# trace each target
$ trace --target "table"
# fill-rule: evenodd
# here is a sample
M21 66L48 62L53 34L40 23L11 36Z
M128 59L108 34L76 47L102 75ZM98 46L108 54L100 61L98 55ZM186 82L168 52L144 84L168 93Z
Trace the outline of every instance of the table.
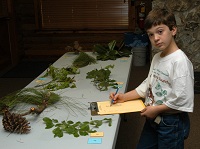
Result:
M72 113L70 114L68 110L63 105L59 104L55 107L49 107L38 116L31 115L25 116L30 123L31 127L31 132L28 134L18 134L5 132L1 122L0 126L1 130L0 135L0 140L1 148L10 149L41 149L39 148L48 149L53 149L57 148L62 149L79 149L77 148L90 149L94 148L97 149L114 149L120 124L120 115L116 114L115 115L95 116L91 116L90 110L87 109L82 111L81 110L82 114L78 112ZM108 89L108 91L100 91L92 84L90 79L86 79L86 73L94 69L98 69L103 68L108 65L114 65L114 67L111 71L111 78L124 83L123 87L118 92L126 92L129 79L131 65L132 63L132 55L128 58L120 58L116 60L100 61L96 64L92 64L82 68L80 68L80 74L75 75L76 84L77 88L68 88L61 90L55 92L59 94L64 97L74 99L78 102L82 103L89 106L89 102L94 102L108 100L109 92L115 92L115 90L111 88ZM101 120L104 118L112 118L112 126L110 127L106 124L104 124L95 130L104 132L104 136L100 138L102 138L102 144L89 144L87 143L90 136L81 136L77 138L73 137L73 135L64 134L63 138L54 137L51 129L45 129L45 125L42 119L44 117L48 117L56 119L60 121L66 120L79 121L90 121L91 119L96 120ZM70 66L77 55L73 53L66 53L55 62L52 66L60 68ZM36 80L46 72L44 72L36 78L28 85L25 87L32 87L37 85ZM90 56L96 56L89 52ZM1 115L0 120L3 120Z

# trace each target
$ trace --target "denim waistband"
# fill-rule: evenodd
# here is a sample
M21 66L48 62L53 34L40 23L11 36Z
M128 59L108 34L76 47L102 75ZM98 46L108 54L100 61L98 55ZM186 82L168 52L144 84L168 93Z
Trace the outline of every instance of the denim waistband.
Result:
M181 112L168 113L163 113L159 114L162 116L167 115L181 115L186 113L188 112L183 112L179 111Z

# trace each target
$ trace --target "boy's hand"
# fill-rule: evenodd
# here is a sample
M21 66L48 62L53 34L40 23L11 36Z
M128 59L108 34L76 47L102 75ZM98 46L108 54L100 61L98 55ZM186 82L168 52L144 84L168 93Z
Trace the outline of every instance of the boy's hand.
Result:
M121 93L117 93L115 96L115 93L110 93L109 99L110 97L111 101L112 99L114 104L116 103L120 103L124 102L123 97L124 94Z
M157 117L159 113L156 106L148 106L144 108L141 112L141 116L143 116L150 119L153 119Z

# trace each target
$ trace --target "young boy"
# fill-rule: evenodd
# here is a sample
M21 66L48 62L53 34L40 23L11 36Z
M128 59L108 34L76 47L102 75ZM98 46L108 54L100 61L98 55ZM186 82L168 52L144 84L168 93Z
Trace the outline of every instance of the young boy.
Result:
M151 43L153 47L161 51L155 55L152 60L149 73L147 78L135 89L124 94L120 93L116 94L112 93L110 95L110 99L114 99L114 103L123 102L139 98L145 98L145 103L146 107L141 111L141 116L145 117L146 121L138 144L136 149L184 149L184 141L188 136L190 127L190 123L188 115L188 112L193 112L194 101L194 89L193 91L194 82L193 65L181 49L179 49L174 39L176 35L177 31L176 21L174 14L165 9L153 9L148 15L145 20L145 29L149 37Z

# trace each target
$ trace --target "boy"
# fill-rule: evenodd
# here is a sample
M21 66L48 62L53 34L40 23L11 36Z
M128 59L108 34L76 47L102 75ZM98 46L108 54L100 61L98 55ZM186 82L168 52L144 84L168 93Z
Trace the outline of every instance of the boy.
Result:
M150 70L147 78L135 89L124 94L120 93L116 94L112 93L110 95L110 99L114 99L114 103L123 102L139 98L145 98L145 103L146 107L141 111L141 116L145 117L146 119L143 130L141 134L137 149L184 149L184 141L188 136L190 127L190 123L188 115L188 112L193 112L194 101L194 89L193 91L194 82L193 65L181 49L179 49L174 39L177 32L176 20L174 14L170 12L165 9L158 9L158 8L151 11L148 15L145 20L145 29L149 37L152 46L160 50L160 52L155 55L152 60Z

